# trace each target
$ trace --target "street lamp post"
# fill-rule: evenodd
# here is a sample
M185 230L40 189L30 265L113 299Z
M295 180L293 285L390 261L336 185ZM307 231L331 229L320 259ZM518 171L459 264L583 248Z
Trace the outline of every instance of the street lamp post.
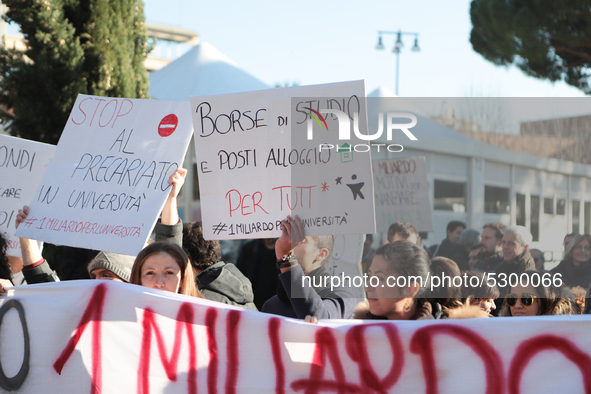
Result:
M419 33L407 32L403 32L400 30L396 31L378 31L378 43L375 50L383 50L384 46L382 40L382 35L393 34L397 36L396 41L394 47L392 51L396 56L396 79L395 92L398 96L399 76L399 60L401 49L404 45L402 41L402 35L410 35L414 36L414 44L410 51L415 52L419 52L418 39Z

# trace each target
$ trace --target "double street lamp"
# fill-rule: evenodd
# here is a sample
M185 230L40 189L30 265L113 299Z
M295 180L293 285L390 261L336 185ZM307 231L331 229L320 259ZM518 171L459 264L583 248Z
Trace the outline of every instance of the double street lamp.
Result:
M418 39L419 33L407 32L403 32L400 30L396 32L394 31L378 31L378 43L376 47L377 50L382 50L385 48L382 39L382 35L392 34L397 36L395 44L392 52L396 54L396 79L395 92L398 96L399 74L399 58L401 49L404 45L402 41L402 35L410 35L414 36L414 44L410 51L415 52L419 52Z

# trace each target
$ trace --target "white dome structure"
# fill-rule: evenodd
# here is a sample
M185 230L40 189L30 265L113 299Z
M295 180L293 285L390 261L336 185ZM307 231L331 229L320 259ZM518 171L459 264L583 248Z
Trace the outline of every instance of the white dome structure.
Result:
M266 89L270 87L238 66L233 61L223 54L212 45L206 42L202 42L194 47L188 52L165 67L149 75L150 84L149 95L153 98L163 100L188 101L191 96L199 96L239 92Z

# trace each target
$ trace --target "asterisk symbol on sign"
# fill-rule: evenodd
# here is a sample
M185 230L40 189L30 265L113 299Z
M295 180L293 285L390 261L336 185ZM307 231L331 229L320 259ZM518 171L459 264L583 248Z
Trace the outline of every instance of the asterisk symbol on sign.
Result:
M325 192L329 190L329 186L328 186L327 182L323 182L322 185L322 192Z
M337 179L336 177L336 184L342 184L341 181L342 181L342 177L338 177Z

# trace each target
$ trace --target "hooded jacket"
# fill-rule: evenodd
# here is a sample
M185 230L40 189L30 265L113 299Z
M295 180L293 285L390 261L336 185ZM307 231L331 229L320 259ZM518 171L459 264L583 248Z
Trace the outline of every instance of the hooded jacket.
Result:
M198 274L196 278L196 283L205 298L211 300L221 302L226 304L238 306L257 311L254 301L254 295L251 282L232 264L221 261L205 269Z

